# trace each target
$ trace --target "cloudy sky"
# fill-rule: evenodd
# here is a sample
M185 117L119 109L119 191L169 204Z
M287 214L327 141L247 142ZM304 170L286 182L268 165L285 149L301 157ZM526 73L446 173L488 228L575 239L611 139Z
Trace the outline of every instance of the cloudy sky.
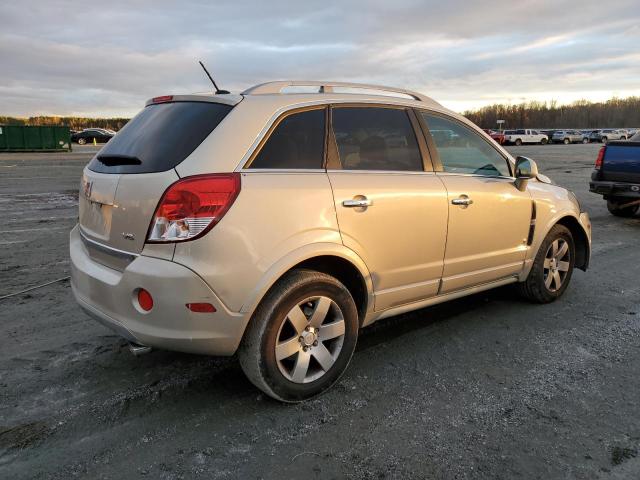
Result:
M209 85L196 60L203 59L222 88L238 91L256 83L278 79L312 79L354 81L398 86L422 91L458 112L496 102L520 102L524 100L556 100L564 104L580 99L601 100L616 96L640 95L640 5L637 0L581 1L457 1L368 0L359 2L303 1L163 1L115 0L72 2L60 0L0 0L0 114L25 116L37 114L110 116L135 114L149 97L169 93L186 93L206 90Z

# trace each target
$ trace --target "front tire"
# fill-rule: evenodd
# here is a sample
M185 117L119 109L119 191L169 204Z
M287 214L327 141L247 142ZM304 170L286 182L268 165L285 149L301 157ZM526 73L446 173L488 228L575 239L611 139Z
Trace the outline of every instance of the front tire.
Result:
M78 141L77 141L79 145L85 145L86 143L86 139L84 138L79 138Z
M570 144L570 140L566 138L563 141L564 144L566 145Z
M518 139L515 140L515 145L517 146L521 146L522 144L522 140L518 138Z
M587 144L589 143L589 139L587 138L583 138L582 141L583 144Z
M637 204L629 207L624 208L620 208L620 205L625 203L625 201L607 200L607 208L610 213L615 216L627 218L633 217L638 211L640 209L640 205Z
M533 302L540 303L550 303L562 296L569 284L573 271L575 259L575 246L571 232L565 226L557 224L552 228L543 241L539 249L530 272L526 280L518 285L521 295Z
M601 143L606 144L608 143L608 138L606 137L602 137L601 139Z
M291 403L303 401L321 394L333 385L346 370L356 346L359 326L358 313L354 300L347 288L335 278L320 272L300 269L292 271L280 280L267 294L254 313L241 344L238 353L241 367L248 378L255 386L274 399Z

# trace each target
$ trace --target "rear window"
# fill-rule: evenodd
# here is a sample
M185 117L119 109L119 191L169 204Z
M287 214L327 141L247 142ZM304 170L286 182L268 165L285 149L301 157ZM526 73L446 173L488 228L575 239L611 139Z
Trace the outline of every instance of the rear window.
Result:
M227 105L209 102L174 102L148 105L126 125L90 162L88 168L94 172L105 173L147 173L165 171L175 167L197 148L225 117L233 107Z

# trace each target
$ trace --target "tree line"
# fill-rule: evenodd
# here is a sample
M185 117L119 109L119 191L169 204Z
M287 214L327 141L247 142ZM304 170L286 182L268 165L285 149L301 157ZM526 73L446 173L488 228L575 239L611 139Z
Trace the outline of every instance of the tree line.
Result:
M464 115L482 128L497 128L497 120L505 120L504 129L523 128L611 128L640 127L640 97L629 97L624 99L614 98L604 102L592 102L581 100L568 105L560 105L556 102L532 102L511 105L497 104L484 107L474 111L466 111ZM0 125L56 125L67 126L75 130L93 127L119 130L128 122L128 118L101 118L46 116L39 116L24 118L0 116Z
M47 125L48 126L67 126L74 130L81 130L87 128L103 128L118 131L128 122L129 118L98 118L76 117L44 116L39 116L24 118L5 116L0 116L0 125L16 125L39 126Z
M504 128L508 129L521 128L574 128L578 129L599 128L611 128L640 127L640 97L629 97L623 99L613 98L605 102L592 102L581 100L568 105L559 105L554 101L548 103L535 101L513 105L498 104L484 107L474 111L466 111L464 115L482 128L497 129L497 120L505 120Z

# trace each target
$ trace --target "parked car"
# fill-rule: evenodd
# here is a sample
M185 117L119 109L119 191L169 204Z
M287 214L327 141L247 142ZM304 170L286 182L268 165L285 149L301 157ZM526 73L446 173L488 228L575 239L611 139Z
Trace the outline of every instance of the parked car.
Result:
M505 142L510 143L517 145L520 145L528 143L535 144L546 144L549 140L548 136L536 130L528 129L519 129L517 130L505 130Z
M537 131L543 134L548 136L549 142L547 143L551 143L551 138L552 140L553 134L558 130L556 129L542 129L544 130L539 130Z
M577 143L588 143L589 141L580 131L574 130L559 130L555 131L551 139L553 143L562 143L566 144Z
M94 128L90 129L85 129L80 132L71 134L71 140L81 145L88 143L92 143L95 139L96 143L105 143L112 139L115 134L102 129Z
M591 141L600 142L605 144L610 141L617 140L626 140L627 136L626 132L615 129L601 129L599 130L595 130L591 133L590 138Z
M76 300L88 314L130 341L134 352L141 353L153 347L210 355L231 355L237 352L241 367L251 381L269 396L287 402L300 401L324 392L343 374L355 349L360 328L384 318L513 282L524 296L540 304L554 301L566 291L574 268L587 269L590 256L591 223L572 193L539 174L534 160L513 157L468 120L419 93L385 87L336 83L281 81L254 86L240 94L166 96L154 98L92 159L83 172L79 204L79 224L70 232L71 286ZM292 85L311 85L319 93L290 95L282 92ZM335 93L336 88L349 88L352 93ZM433 137L432 132L452 132Z
M486 129L484 129L484 132L488 134L491 138L501 145L505 143L505 137L504 133L492 130Z
M602 195L607 202L607 207L610 213L617 216L626 217L634 216L640 208L640 134L636 134L630 141L612 142L601 148L597 157L594 170L591 176L590 191Z

